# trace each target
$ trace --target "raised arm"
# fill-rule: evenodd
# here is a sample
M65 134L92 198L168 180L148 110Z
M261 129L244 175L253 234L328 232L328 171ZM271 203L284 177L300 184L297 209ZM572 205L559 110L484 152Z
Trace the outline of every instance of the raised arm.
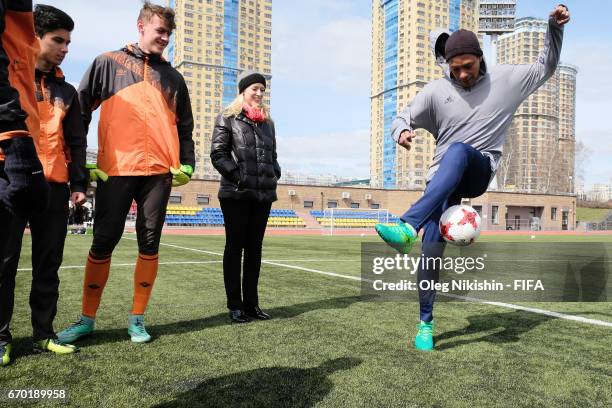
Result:
M9 82L9 65L11 63L3 42L4 33L6 28L5 16L7 9L4 1L0 1L0 141L29 134L25 122L27 114L21 107L19 95L18 91Z
M520 87L522 100L526 98L535 91L549 79L554 74L559 62L564 31L564 26L569 20L569 12L565 5L559 5L550 13L544 47L535 63L530 65L517 65L512 73L515 80Z
M47 205L49 188L30 133L36 138L39 124L34 85L35 40L31 1L8 3L3 0L0 4L0 151L4 156L0 161L4 175L0 179L0 204L13 213L24 217L43 211ZM9 75L10 67L17 68ZM30 122L28 127L26 119Z

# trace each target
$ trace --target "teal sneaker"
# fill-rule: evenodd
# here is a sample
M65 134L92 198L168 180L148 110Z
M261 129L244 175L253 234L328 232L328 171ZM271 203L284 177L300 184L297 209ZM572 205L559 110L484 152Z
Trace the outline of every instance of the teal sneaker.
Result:
M62 343L67 344L72 343L78 339L82 337L87 336L93 333L95 324L95 319L94 319L81 315L77 321L67 328L57 334L58 340Z
M7 366L10 362L10 355L12 347L12 345L10 344L3 344L5 345L0 345L0 356L1 360L0 362L0 366Z
M390 226L383 224L376 224L375 227L377 233L386 243L400 253L404 254L408 254L418 237L416 230L408 223L401 222L397 225Z
M56 339L44 339L33 343L33 351L36 353L41 353L47 351L60 355L69 354L73 353L78 352L78 348L74 345L68 344L63 343Z
M128 328L128 333L131 337L131 341L137 343L143 343L151 341L151 337L146 330L144 323L144 315L130 315L129 319Z
M433 335L434 326L433 321L427 322L421 321L417 326L418 331L415 340L415 346L417 350L433 350L434 346Z

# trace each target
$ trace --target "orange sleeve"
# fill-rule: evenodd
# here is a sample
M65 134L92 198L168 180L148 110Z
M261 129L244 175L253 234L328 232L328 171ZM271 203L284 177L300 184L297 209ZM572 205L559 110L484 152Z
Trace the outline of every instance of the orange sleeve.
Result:
M33 135L37 135L39 130L37 105L35 97L34 80L35 65L38 52L38 43L35 37L31 1L15 0L6 2L0 2L0 141L15 137L24 136L24 132L28 131Z

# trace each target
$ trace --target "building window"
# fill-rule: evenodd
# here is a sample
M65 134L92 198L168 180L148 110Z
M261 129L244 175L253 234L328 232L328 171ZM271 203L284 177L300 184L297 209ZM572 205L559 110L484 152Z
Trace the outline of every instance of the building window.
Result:
M499 207L495 205L492 206L491 219L493 224L499 224Z
M337 201L328 201L327 206L327 208L337 208L338 206L338 205Z
M181 204L182 200L182 196L180 195L175 194L171 194L169 198L169 203L177 204Z
M202 195L198 194L197 199L197 203L201 205L208 205L210 202L210 196L206 195Z
M352 202L350 207L352 208L356 208L356 209L360 208L360 204L356 202Z
M473 205L474 211L475 209L478 214L478 215L482 217L482 206L474 206Z
M557 208L555 207L551 207L551 219L552 221L556 221L557 219Z
M304 208L313 208L314 206L314 202L312 201L304 201Z
M380 204L378 203L371 203L370 207L372 208L370 209L378 209L380 208Z

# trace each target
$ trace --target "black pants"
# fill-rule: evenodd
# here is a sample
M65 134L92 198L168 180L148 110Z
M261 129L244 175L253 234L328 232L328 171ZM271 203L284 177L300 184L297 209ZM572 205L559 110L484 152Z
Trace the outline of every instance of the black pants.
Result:
M20 257L23 236L26 225L29 221L32 243L32 281L29 302L31 309L31 317L34 341L56 337L53 328L53 323L57 310L57 303L59 295L59 283L58 270L61 265L67 228L69 189L68 185L63 183L50 183L49 207L41 214L33 215L29 219L13 216L4 210L0 208L0 229L2 237L0 244L3 248L0 260L0 344L10 343L12 339L9 327L14 307L14 300L15 280Z
M221 199L220 201L225 223L226 241L223 262L224 281L227 298L227 307L232 310L258 306L258 296L257 289L261 263L262 244L272 203L247 200ZM242 297L241 294L241 282L240 278L243 248L244 250L244 263L242 281Z
M171 175L167 174L147 176L123 176L109 177L106 182L98 182L93 232L94 236L90 252L97 257L109 257L120 240L124 230L126 217L129 212L133 199L137 204L137 210L136 229L139 252L146 255L154 255L158 253L162 230L166 214L166 209L171 189Z

